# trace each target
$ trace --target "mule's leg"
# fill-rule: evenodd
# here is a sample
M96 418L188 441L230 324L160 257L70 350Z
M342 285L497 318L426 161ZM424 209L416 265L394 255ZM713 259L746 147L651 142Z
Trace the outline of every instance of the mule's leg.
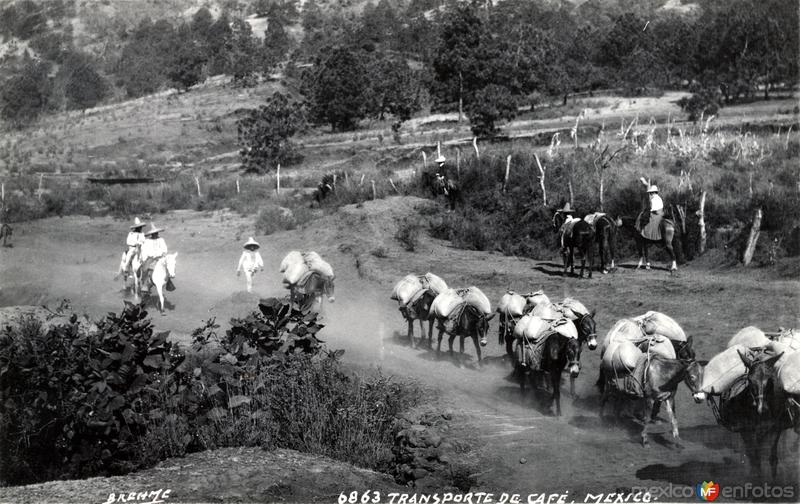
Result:
M589 257L588 258L589 267L588 274L588 278L590 279L592 278L594 263L594 243L592 242L591 241L587 252Z
M672 243L671 239L667 240L666 238L664 241L665 247L670 257L671 261L670 271L674 271L677 270L676 257Z
M562 256L564 264L564 268L563 271L562 276L566 276L569 264L568 257L568 250L569 249L566 248L562 249Z
M428 321L429 325L428 330L428 346L432 348L432 339L433 329L434 319L429 317Z
M159 301L159 305L160 311L162 315L165 315L165 311L164 304L165 306L163 290L164 285L160 284L159 284L157 285L156 286L156 290L158 295Z
M581 252L581 263L580 274L580 278L583 278L584 274L585 267L586 261L586 251L584 250L582 251ZM589 271L589 277L591 277L591 268Z
M453 343L456 336L455 333L451 333L453 334L449 334L448 343L449 354L452 355L453 351ZM461 340L461 350L463 354L463 337Z
M771 474L773 480L777 478L778 456L779 442L782 434L782 430L779 425L773 432L775 437L772 445L770 457Z
M674 395L666 400L664 402L669 420L672 426L672 434L674 439L679 439L679 433L677 419L674 409Z
M413 328L413 320L409 317L406 318L407 323L407 327L408 329L407 334L409 341L411 347L414 347Z
M551 381L551 386L553 390L552 401L555 405L555 416L561 416L560 397L560 393L561 373L552 370L548 373Z
M481 351L477 335L473 335L472 337L475 347L479 366L481 365L482 359ZM463 337L462 339L462 347L463 345Z
M440 353L441 345L444 332L443 326L442 328L441 325L438 329L438 339L437 350L437 354Z
M574 275L574 246L570 245L569 249L569 253L570 273L572 275Z
M641 442L644 447L649 447L649 441L647 435L648 428L650 423L650 411L653 405L653 400L649 398L643 398L643 428L641 434Z

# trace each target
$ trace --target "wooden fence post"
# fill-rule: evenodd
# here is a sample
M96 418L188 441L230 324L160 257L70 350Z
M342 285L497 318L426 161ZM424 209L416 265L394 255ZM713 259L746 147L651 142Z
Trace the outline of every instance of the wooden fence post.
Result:
M197 196L199 197L203 196L201 194L201 190L200 186L199 179L196 175L194 178L194 179L196 183L197 192Z
M391 185L397 193L398 195L401 194L399 190L394 183L390 177L389 179L388 179Z
M512 155L508 155L507 160L505 174L504 178L503 187L502 189L505 194L507 187L510 174L511 160Z
M479 155L479 150L477 142L477 137L473 137L473 146L476 153L476 158L479 158L480 154Z
M236 189L238 195L240 192L240 184L239 179L237 176L236 183Z
M372 192L372 198L373 200L377 199L375 181L373 180L371 180Z
M427 156L425 152L423 151L422 150L423 164L423 168L426 173L427 171Z
M362 175L360 179L359 186L362 186L364 181L365 176L366 175L362 173Z
M40 173L40 178L37 192L38 194L38 199L41 200L41 198L43 190L43 173Z
M538 166L540 173L540 186L542 190L543 196L543 206L547 206L546 192L545 181L545 167L543 167L539 159L537 154L533 153Z
M460 179L460 168L461 154L461 150L459 147L456 152L456 156L457 174L459 181Z
M702 255L706 249L707 239L707 234L706 230L704 210L707 194L704 190L701 195L701 201L700 199L699 209L696 213L699 219L698 222L700 236L699 237L698 253Z
M760 228L762 217L762 209L759 207L756 211L752 227L748 239L743 258L743 263L746 267L751 263L760 233Z
M277 164L276 175L276 194L280 195L281 186L280 181L280 163Z

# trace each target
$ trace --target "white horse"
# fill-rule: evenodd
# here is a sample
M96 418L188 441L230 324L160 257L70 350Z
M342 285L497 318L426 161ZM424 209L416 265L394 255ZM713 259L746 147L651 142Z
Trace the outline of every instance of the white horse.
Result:
M152 283L155 287L159 298L159 308L162 315L164 315L164 290L168 280L175 277L177 252L165 255L157 260L153 267L151 278ZM147 280L143 278L142 281L144 282Z
M118 280L122 275L123 287L127 289L127 282L130 277L132 284L133 295L138 299L140 295L139 271L142 265L142 261L138 252L134 253L130 261L130 265L128 265L128 261L127 252L123 252L117 274L115 275L114 280Z

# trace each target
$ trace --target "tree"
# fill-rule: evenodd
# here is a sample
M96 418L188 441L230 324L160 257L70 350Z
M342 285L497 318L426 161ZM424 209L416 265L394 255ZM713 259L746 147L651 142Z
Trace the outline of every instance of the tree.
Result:
M45 63L26 58L21 69L6 80L0 88L0 113L4 119L17 126L22 126L34 121L48 106L52 91L52 87L49 76L49 65Z
M381 54L373 58L368 65L368 74L372 77L368 92L368 111L372 116L383 119L386 113L394 116L401 122L410 119L413 113L421 108L419 100L420 86L419 76L410 68L405 60L401 58L395 58Z
M230 32L225 45L227 63L225 68L225 72L233 77L235 83L247 85L253 84L253 76L258 66L257 61L257 48L255 40L252 35L252 30L249 24L243 20L237 19L232 23Z
M71 53L65 60L58 73L57 80L63 83L65 96L68 108L83 109L94 107L106 96L109 90L107 82L96 70L87 56L79 53Z
M354 129L360 119L365 117L367 110L366 103L368 96L367 68L365 62L365 56L360 49L352 47L338 47L324 52L317 60L313 68L304 73L302 84L305 96L309 99L311 117L317 122L330 124L334 131L344 131Z
M291 102L288 97L280 93L275 93L265 104L237 122L238 142L242 147L240 154L242 161L242 167L249 172L263 173L268 171L279 163L289 163L298 157L296 150L290 139L305 123L304 113L301 107L296 103Z
M175 35L176 45L169 54L171 55L167 72L167 77L174 83L178 85L181 89L186 90L203 79L203 68L207 60L206 54L189 26L183 24Z
M470 121L472 131L476 136L493 135L497 133L496 122L500 120L509 120L516 116L517 108L517 102L508 88L497 84L490 84L475 93L475 97L469 104L467 111Z

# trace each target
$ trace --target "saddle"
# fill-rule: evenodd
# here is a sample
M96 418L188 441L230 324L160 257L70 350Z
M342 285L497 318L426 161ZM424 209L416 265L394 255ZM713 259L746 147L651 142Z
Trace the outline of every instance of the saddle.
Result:
M644 391L645 372L649 364L649 360L645 354L639 358L635 367L629 374L622 376L616 375L609 380L613 387L618 391L628 395L639 397L643 397Z
M526 367L532 370L537 371L541 369L541 361L545 344L556 332L550 332L534 341L526 338L522 338L518 339L517 350L517 359L521 366Z

